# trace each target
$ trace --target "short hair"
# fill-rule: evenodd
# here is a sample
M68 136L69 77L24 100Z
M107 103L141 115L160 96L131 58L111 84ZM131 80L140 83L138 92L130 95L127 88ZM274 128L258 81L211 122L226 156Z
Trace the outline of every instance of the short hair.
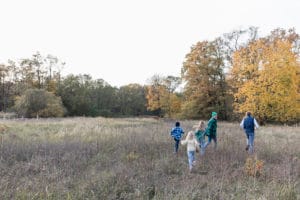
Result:
M251 112L249 111L247 111L246 114L247 116L251 116Z
M176 122L175 125L177 127L181 126L180 125L180 122Z

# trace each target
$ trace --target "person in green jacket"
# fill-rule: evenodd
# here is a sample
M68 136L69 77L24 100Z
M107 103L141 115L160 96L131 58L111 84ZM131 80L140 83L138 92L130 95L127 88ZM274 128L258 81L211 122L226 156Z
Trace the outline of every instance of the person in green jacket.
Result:
M216 112L212 112L212 116L210 120L209 119L208 124L206 130L206 135L208 136L208 140L204 145L204 151L205 149L211 142L213 140L215 144L214 146L215 150L217 146L217 114Z
M202 121L199 121L199 124L194 126L195 129L196 127L195 134L195 135L199 144L200 150L200 155L204 155L204 151L205 137L205 126L204 121L200 120Z

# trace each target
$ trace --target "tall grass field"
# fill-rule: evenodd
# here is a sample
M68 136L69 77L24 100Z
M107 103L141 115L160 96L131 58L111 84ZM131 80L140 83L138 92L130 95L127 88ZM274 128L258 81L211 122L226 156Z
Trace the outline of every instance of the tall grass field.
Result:
M189 174L186 150L186 146L180 146L178 155L173 154L173 140L169 134L176 121L170 120L143 118L110 119L106 118L67 118L63 119L15 120L0 120L0 199L103 199L165 199L169 200L190 199L279 199L285 200L300 199L300 128L296 126L263 126L256 130L255 145L255 154L249 155L245 150L246 138L238 123L218 122L218 148L214 149L212 144L208 146L204 157L196 152L196 164L193 172ZM198 122L190 120L180 121L183 128L187 133Z

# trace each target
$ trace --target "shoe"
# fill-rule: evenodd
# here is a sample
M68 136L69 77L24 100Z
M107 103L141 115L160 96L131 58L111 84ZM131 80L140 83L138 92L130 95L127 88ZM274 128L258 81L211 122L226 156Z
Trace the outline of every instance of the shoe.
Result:
M247 145L245 149L247 152L249 149L249 145Z

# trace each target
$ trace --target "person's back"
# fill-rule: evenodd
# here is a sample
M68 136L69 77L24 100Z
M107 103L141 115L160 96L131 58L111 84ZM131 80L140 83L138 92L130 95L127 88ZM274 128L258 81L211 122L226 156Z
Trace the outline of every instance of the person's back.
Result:
M180 140L182 136L183 132L184 133L183 129L179 126L177 126L173 128L172 127L171 134L174 139Z
M254 134L255 128L259 128L259 126L257 122L253 116L252 117L251 112L248 111L240 124L240 127L244 129L246 136L247 145L245 149L246 149L247 152L249 149L249 153L253 153L254 144L255 132Z
M172 128L171 133L170 133L172 137L173 137L175 142L175 146L174 153L176 153L177 154L179 146L179 143L181 138L184 133L183 129L180 127L180 123L178 121L177 123L176 121L175 126L176 127Z
M205 130L197 130L195 133L195 135L199 143L201 143L205 138Z
M244 128L246 133L254 133L254 126L255 128L254 122L254 118L249 115L250 116L247 116L244 120L244 125L243 129Z
M201 143L205 138L205 132L204 121L201 120L198 125L194 126L196 128L195 133L195 135L199 143Z
M206 132L207 137L208 135L208 140L204 145L204 149L210 144L213 139L215 145L216 146L214 146L216 150L217 144L217 114L216 112L212 112L212 116L210 120L208 122Z
M212 117L208 122L207 129L207 135L210 136L216 136L217 125L217 121L216 118Z
M187 145L187 153L188 157L189 167L190 173L193 167L194 162L195 164L195 152L199 144L196 139L195 137L194 139L194 135L193 131L189 131L187 136L185 140L181 141L182 146L183 145Z

